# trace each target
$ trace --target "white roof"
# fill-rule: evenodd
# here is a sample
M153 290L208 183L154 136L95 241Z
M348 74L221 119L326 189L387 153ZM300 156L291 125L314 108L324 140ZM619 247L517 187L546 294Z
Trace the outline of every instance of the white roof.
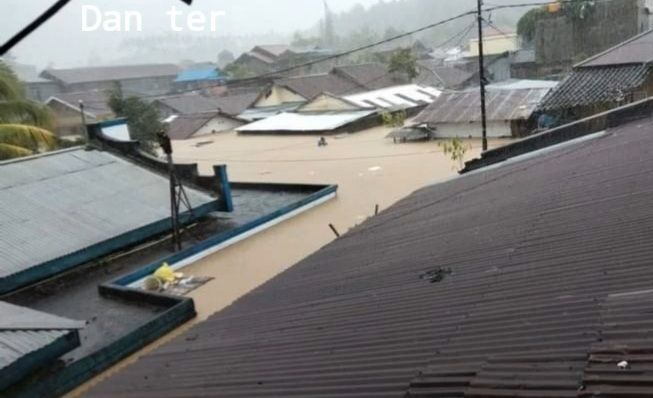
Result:
M373 110L361 110L363 111L339 112L301 113L283 113L237 128L236 131L241 132L287 131L328 131L333 130L351 123L375 113Z
M505 90L528 89L551 89L556 87L559 83L558 81L544 80L515 79L514 79L507 80L491 84L486 86L487 89L501 89Z
M434 87L411 84L412 85L404 85L385 88L378 90L361 93L343 97L347 100L363 107L394 108L400 107L404 108L408 108L432 103L442 92Z

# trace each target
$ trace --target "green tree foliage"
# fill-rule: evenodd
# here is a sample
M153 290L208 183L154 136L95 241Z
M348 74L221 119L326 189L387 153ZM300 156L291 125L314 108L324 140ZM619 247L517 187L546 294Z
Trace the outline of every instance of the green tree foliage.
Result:
M525 43L532 43L535 38L535 35L537 23L540 19L546 17L548 14L547 8L539 7L530 10L523 15L519 20L517 24L517 33L522 39Z
M410 48L402 49L395 52L391 57L388 63L388 68L389 72L401 74L405 76L410 80L414 79L418 74L417 60L415 56Z
M157 139L156 134L164 128L163 124L160 120L160 115L157 109L153 105L148 103L137 97L131 96L125 98L119 86L116 86L111 93L109 101L109 105L112 110L117 116L127 118L129 128L133 138L137 140L141 143L141 147L147 152L154 153L155 145Z
M470 147L470 146L465 144L460 138L453 138L452 140L440 142L438 145L443 148L443 151L446 156L449 156L454 163L458 168L458 170L462 170L464 163L464 157Z
M586 18L593 10L596 4L594 0L571 0L570 2L566 2L562 4L562 10L565 15L570 18L574 20L582 20Z
M381 121L384 126L391 127L403 127L407 116L405 111L399 111L397 112L385 112L381 113Z
M54 119L48 108L29 100L25 96L22 85L12 70L4 63L0 61L0 160L20 157L57 148L57 137L51 133L55 126Z

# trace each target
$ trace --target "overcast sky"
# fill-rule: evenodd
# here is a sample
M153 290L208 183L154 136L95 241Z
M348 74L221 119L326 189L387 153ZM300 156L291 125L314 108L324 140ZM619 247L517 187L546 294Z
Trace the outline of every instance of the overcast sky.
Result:
M213 11L224 11L227 15L217 18L217 32L212 32L208 23L204 31L196 33L190 32L186 25L186 14L178 17L178 26L185 28L185 34L199 34L212 36L266 34L270 32L287 33L310 28L323 16L323 0L195 0L190 8L178 0L74 0L46 24L12 51L19 61L44 66L50 62L59 67L72 66L86 63L91 51L111 53L124 38L152 35L171 32L171 17L165 13L174 6L185 13L191 10L199 10L208 16ZM142 16L142 32L107 32L102 29L92 32L82 32L82 9L84 5L96 6L102 11L138 11ZM55 0L0 0L0 40L4 42L9 37L23 27L52 4ZM368 6L380 0L328 0L329 7L335 12L347 10L359 3ZM94 19L90 19L88 23L93 24Z

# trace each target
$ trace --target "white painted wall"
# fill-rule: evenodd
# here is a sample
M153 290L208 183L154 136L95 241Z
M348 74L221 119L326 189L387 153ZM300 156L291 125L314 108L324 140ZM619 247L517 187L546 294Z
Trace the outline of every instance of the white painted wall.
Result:
M240 126L244 124L244 123L226 117L220 116L216 116L204 126L197 131L192 137L196 137L208 135L222 132L231 131Z
M474 138L481 138L482 134L482 127L480 122L473 123L445 123L437 125L436 137L451 138L457 137L462 138L466 138L470 136ZM487 136L495 138L502 137L511 137L511 126L509 121L489 121L487 124Z

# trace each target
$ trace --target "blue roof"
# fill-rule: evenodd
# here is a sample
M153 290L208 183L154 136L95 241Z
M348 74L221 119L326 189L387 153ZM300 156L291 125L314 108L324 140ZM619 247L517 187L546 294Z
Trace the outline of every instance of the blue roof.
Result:
M187 69L180 72L177 76L175 82L184 82L207 81L221 81L226 79L222 76L219 71L212 67L206 67L204 68L199 68Z

